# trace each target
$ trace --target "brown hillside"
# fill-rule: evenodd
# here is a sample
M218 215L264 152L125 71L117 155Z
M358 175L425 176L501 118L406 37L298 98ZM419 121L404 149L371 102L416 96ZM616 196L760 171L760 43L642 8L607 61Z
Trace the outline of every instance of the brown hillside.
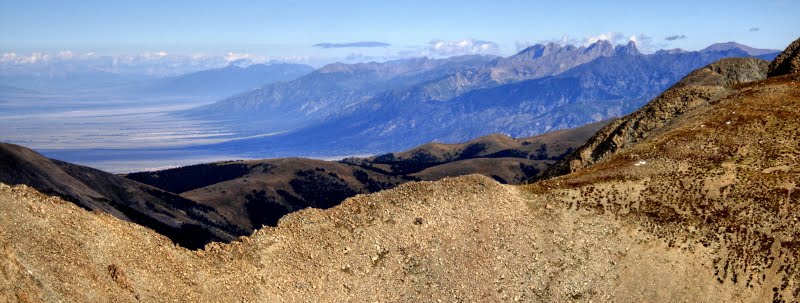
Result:
M386 175L358 167L337 162L297 158L227 162L213 164L218 166L233 165L243 165L247 167L247 173L240 177L184 192L181 196L215 208L229 220L244 229L251 231L264 225L274 226L280 218L287 214L307 207L328 208L337 205L342 201L357 194L369 193L394 187L412 179Z
M522 158L544 160L557 157L586 141L591 135L611 121L602 121L571 129L554 131L545 134L527 138L513 138L500 134L493 134L474 139L467 142L454 144L430 143L402 152L394 153L368 158L367 161L381 163L381 158L391 157L395 161L404 161L411 160L416 158L426 162L451 162L466 159L500 157L505 154L517 154ZM545 149L541 152L543 145Z

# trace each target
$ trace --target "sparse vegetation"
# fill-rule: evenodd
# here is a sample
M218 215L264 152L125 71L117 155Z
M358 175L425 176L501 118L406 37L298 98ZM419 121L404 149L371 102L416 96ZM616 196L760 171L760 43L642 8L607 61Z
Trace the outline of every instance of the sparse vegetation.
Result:
M239 163L222 163L218 164L201 164L152 172L140 172L128 174L124 177L143 183L174 193L180 193L225 181L241 177L251 171L247 165ZM262 171L269 171L270 167L264 166Z

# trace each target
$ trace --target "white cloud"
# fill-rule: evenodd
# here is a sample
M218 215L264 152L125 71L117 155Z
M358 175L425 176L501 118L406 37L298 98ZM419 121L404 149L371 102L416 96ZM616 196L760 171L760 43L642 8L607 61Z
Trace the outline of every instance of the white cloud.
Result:
M12 67L16 70L42 71L55 64L62 63L71 63L69 68L75 69L98 70L123 74L141 74L161 76L167 76L213 68L223 67L232 63L242 66L259 63L282 62L307 63L310 58L303 56L269 56L246 53L230 52L222 55L190 54L174 54L164 51L146 52L134 54L100 55L93 52L78 53L68 50L64 50L48 54L48 53L35 52L27 54L21 54L13 52L0 53L0 68L8 68Z
M535 43L532 42L527 40L522 40L524 41L516 41L515 43L515 47L516 51L520 51L529 47L535 44Z
M586 37L584 40L583 46L587 46L602 40L608 41L614 44L621 44L623 41L626 42L624 34L619 32L605 32L607 33L602 33L595 35Z
M633 41L636 45L639 50L644 53L651 53L656 51L660 49L664 49L669 44L661 42L657 42L650 36L643 34L636 34L629 37L629 41Z
M429 43L429 47L423 52L424 55L433 56L442 56L442 57L463 55L480 54L495 54L499 52L499 46L494 42L471 39L464 39L466 40L455 41L433 40Z
M641 52L647 53L652 52L667 45L663 43L655 43L652 37L644 34L636 34L630 35L620 32L606 32L594 35L590 35L582 38L574 38L567 35L562 35L560 38L544 40L539 40L534 43L530 41L517 41L515 44L517 51L519 51L534 44L542 44L555 43L563 46L570 45L586 47L599 41L607 41L614 45L622 45L626 44L630 41L633 41Z
M665 47L666 43L655 43L652 37L641 33L637 34L629 35L619 32L607 32L585 37L582 44L582 46L587 46L602 40L608 41L614 45L627 44L630 40L635 43L638 50L644 53L651 53L658 49Z
M636 44L637 48L644 49L650 48L652 43L652 37L641 34L637 35L631 35L628 39L628 41L634 42Z
M0 63L12 62L15 61L16 57L17 57L16 53L10 52L6 52L8 53L3 53L1 57L0 55Z
M223 56L225 61L228 62L240 61L244 60L250 62L265 62L268 60L266 56L262 56L248 53L243 53L229 52Z
M55 57L59 59L70 59L74 57L74 53L72 51L66 50L65 51L61 51L57 53Z

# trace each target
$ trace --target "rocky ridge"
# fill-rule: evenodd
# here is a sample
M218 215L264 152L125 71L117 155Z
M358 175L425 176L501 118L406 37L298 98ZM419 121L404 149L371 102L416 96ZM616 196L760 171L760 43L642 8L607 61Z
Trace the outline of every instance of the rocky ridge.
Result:
M768 73L769 77L800 72L800 38L791 43L784 52L777 56L773 62L769 66L769 71Z

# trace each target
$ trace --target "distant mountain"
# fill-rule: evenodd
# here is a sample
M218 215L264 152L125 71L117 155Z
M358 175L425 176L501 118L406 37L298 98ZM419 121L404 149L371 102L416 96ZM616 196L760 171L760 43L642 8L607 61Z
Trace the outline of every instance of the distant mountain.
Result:
M159 80L141 89L147 94L192 95L200 95L222 97L226 97L236 94L256 89L267 84L283 81L290 81L315 71L313 67L302 64L274 63L272 64L255 64L243 67L233 64L222 68L205 70L174 77Z
M5 86L45 93L100 93L116 97L144 95L205 97L221 98L255 89L269 83L293 80L314 70L310 65L283 63L255 64L244 67L232 64L222 68L209 69L176 76L162 77L140 73L120 73L104 68L72 62L61 62L38 66L0 66L0 83Z
M223 119L246 122L268 119L281 121L292 120L298 121L293 126L301 125L306 121L326 117L336 112L360 103L383 91L394 88L403 88L434 80L458 72L473 70L493 62L495 58L483 56L463 56L444 59L434 59L420 58L399 60L380 63L376 62L352 64L335 63L323 67L307 75L293 81L270 84L251 92L241 94L210 105L182 113L191 117ZM243 116L251 121L242 121Z
M390 150L399 150L431 141L446 142L458 142L493 133L502 133L517 137L527 137L553 130L569 128L624 115L635 110L693 70L722 58L751 56L741 49L695 52L661 52L654 54L640 54L633 43L612 47L606 42L599 42L580 51L576 48L549 46L535 46L505 60L535 59L566 52L577 55L596 51L595 59L562 72L550 68L546 73L555 75L503 84L492 78L500 63L471 72L472 75L485 74L484 78L474 76L470 79L485 79L480 81L457 81L437 79L404 89L393 89L382 92L365 101L352 105L321 121L296 131L277 136L228 142L213 147L279 156L293 154L313 155L381 153ZM468 88L458 94L458 85L442 85L442 83L467 83ZM529 64L537 67L527 71L543 71L541 64ZM514 74L523 78L525 68L520 68ZM460 72L442 79L453 79L466 72ZM497 76L496 79L511 79Z
M771 54L773 55L773 57L781 52L780 50L766 49L760 49L741 44L732 41L730 42L720 43L716 43L709 46L699 52L716 52L723 51L740 50L746 53L751 56L759 56Z
M309 75L287 83L279 83L267 86L255 91L230 98L211 105L190 111L190 115L198 117L236 117L245 116L263 118L270 118L286 116L301 117L306 120L341 114L368 101L372 102L376 95L390 91L398 91L403 94L395 97L404 100L425 101L432 100L443 101L474 89L492 87L506 83L558 74L578 65L586 63L600 57L611 56L626 49L617 49L607 41L600 41L587 47L561 46L553 43L532 46L510 57L497 59L480 56L466 56L435 60L424 58L399 60L382 63L330 64Z
M46 158L30 149L12 144L0 143L0 182L11 185L24 184L32 187L41 192L59 196L89 210L103 211L121 219L141 224L169 237L178 244L189 248L198 248L211 241L229 241L241 232L232 225L214 209L171 193L118 176L91 168Z
M119 74L102 70L94 70L86 68L81 68L71 69L67 67L55 66L51 66L38 70L20 70L16 68L4 67L0 67L0 83L7 86L15 87L19 89L49 93L56 92L66 92L70 93L88 91L103 90L107 90L111 87L115 87L128 86L132 83L143 83L149 81L156 80L156 77L145 75L141 75Z

